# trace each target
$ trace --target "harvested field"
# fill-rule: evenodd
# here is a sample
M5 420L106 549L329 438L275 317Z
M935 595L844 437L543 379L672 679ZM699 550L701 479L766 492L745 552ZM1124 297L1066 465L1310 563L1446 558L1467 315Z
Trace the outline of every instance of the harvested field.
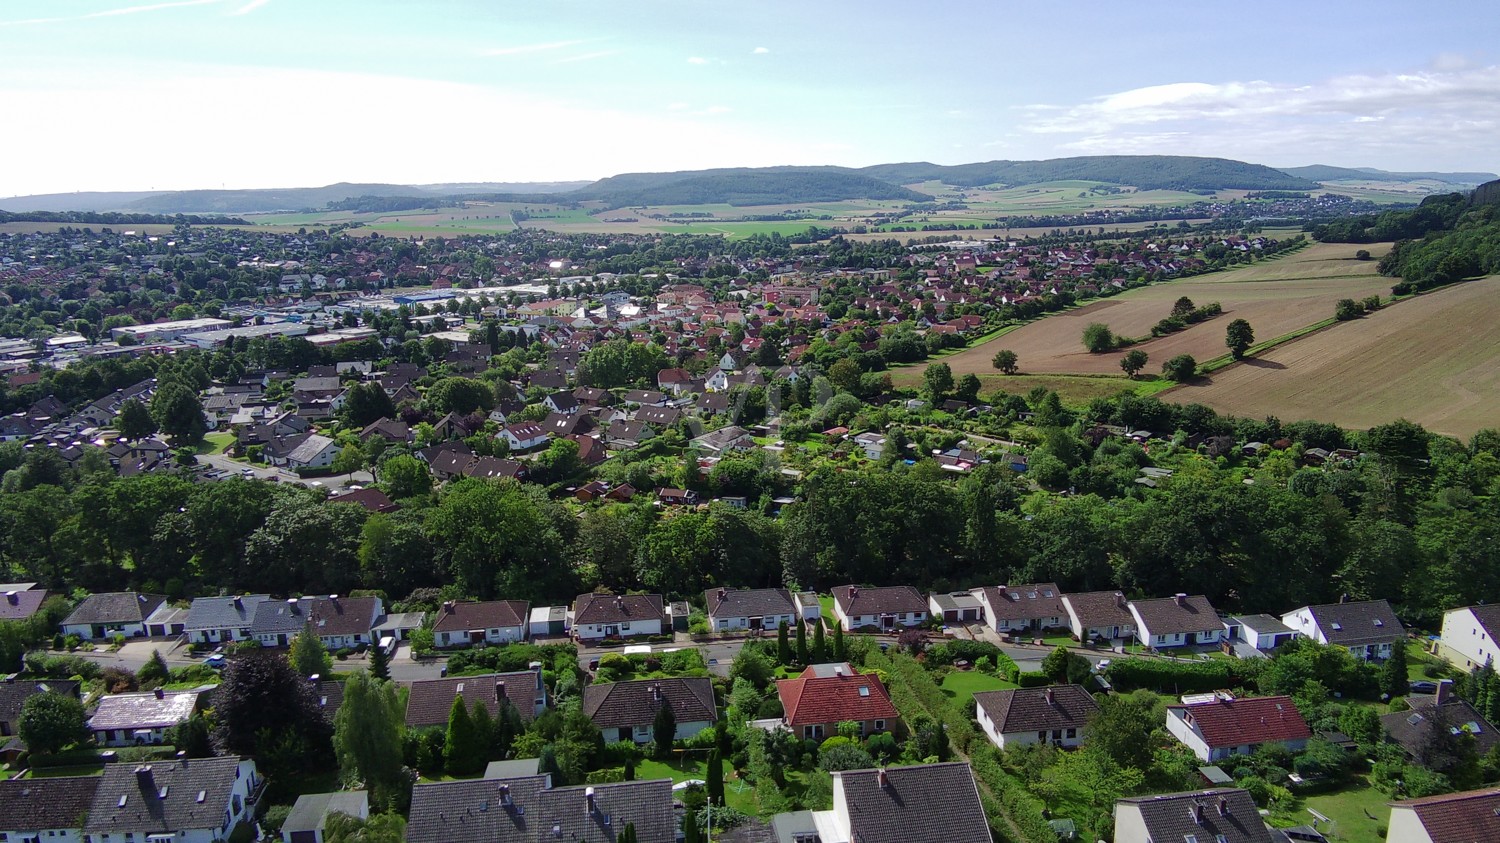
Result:
M1084 328L1095 321L1107 324L1118 336L1149 337L1151 327L1169 315L1175 301L1184 295L1200 306L1216 301L1222 305L1223 314L1172 334L1133 345L1149 354L1148 373L1158 372L1161 364L1177 354L1190 354L1201 362L1225 354L1224 335L1227 324L1238 317L1249 321L1258 340L1272 339L1330 317L1338 299L1388 294L1393 280L1377 275L1375 261L1358 261L1353 257L1358 248L1367 248L1378 257L1389 245L1316 244L1288 257L1240 269L1143 287L1070 311L1049 316L947 359L955 374L994 372L990 361L997 349L1007 348L1017 353L1022 372L1032 374L1118 374L1123 351L1092 355L1083 349L1081 338Z
M1314 419L1362 429L1403 417L1440 432L1465 438L1480 428L1500 426L1500 335L1492 329L1500 320L1500 277L1492 276L1430 293L1391 305L1359 320L1341 323L1269 351L1257 358L1216 372L1198 383L1173 389L1160 397L1179 403L1202 403L1225 413L1258 418L1273 414L1284 421Z

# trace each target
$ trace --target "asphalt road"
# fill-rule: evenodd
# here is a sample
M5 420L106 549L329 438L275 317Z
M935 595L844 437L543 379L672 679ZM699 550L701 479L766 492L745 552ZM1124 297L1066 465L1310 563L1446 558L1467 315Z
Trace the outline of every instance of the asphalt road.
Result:
M324 488L333 494L341 493L349 484L368 485L375 480L368 471L356 471L351 475L341 475L304 480L294 473L277 468L255 466L242 462L238 462L223 454L203 454L196 457L199 464L209 466L210 470L226 471L231 476L242 476L288 483L298 483L313 488Z

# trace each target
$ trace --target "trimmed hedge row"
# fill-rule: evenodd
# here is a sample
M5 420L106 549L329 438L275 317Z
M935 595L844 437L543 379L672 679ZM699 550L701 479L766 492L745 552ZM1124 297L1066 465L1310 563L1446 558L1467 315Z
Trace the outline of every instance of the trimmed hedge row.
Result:
M1017 779L1002 768L995 756L995 751L986 745L969 759L974 774L985 786L979 791L992 825L999 833L1001 839L1016 839L1016 843L1052 843L1058 839L1057 834L1046 818L1044 803L1028 791ZM998 799L1001 822L996 822L992 801L987 798L986 789ZM1003 821L1008 820L1021 837L1011 838Z
M1245 661L1217 659L1189 662L1144 658L1127 658L1110 664L1107 677L1117 690L1128 691L1144 688L1161 694L1178 695L1185 693L1201 693L1243 685L1252 675L1250 663Z

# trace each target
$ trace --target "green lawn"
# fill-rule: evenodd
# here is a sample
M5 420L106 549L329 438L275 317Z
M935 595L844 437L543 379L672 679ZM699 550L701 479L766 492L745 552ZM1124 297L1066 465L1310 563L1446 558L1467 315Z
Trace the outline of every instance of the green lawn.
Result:
M226 432L216 432L205 434L203 443L196 448L197 454L222 453L237 440L235 434Z
M37 768L31 768L26 774L26 778L46 778L80 776L102 775L104 764L101 762L96 764Z
M824 622L826 629L831 630L835 622L834 603L834 598L830 595L820 594L818 597L821 609L821 616Z
M1339 791L1299 799L1291 811L1278 811L1272 818L1273 824L1283 827L1298 824L1311 824L1315 818L1308 810L1314 810L1335 822L1333 833L1329 833L1326 825L1320 823L1319 828L1332 840L1341 843L1383 843L1384 839L1378 833L1389 821L1390 810L1386 803L1391 799L1362 779Z
M966 705L967 701L977 692L1018 688L1017 685L995 676L975 671L962 671L954 670L945 677L940 686L945 694L961 705Z
M645 760L638 765L635 773L637 780L669 778L675 783L691 780L706 781L707 760L689 759L675 759L671 761ZM753 789L749 784L740 780L727 762L723 763L726 802L731 807L753 817L758 811Z

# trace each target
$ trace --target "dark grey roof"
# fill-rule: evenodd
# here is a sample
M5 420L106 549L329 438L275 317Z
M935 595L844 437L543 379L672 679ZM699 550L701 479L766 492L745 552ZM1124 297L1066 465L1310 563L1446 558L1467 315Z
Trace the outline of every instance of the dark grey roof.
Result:
M541 793L546 788L547 776L531 776L503 780L477 779L417 785L413 791L405 839L416 843L537 843L550 828L541 824Z
M114 624L142 623L165 599L164 595L142 594L131 592L93 594L88 597L63 621L63 625Z
M671 704L676 723L711 721L718 719L711 681L705 677L647 679L590 685L583 690L583 712L601 728L644 726L653 723L659 703L652 689L658 690L661 699Z
M194 599L188 612L185 627L188 631L202 629L248 629L253 619L256 607L261 603L270 599L269 595L257 594L252 595L217 597L203 597Z
M1037 583L983 588L988 603L991 621L1042 619L1067 616L1061 602L1062 592L1055 583Z
M1386 600L1379 600L1319 605L1307 607L1328 643L1346 646L1391 642L1405 637L1405 630Z
M497 684L504 683L504 696L516 709L524 722L531 722L535 716L535 700L545 692L536 686L541 680L539 674L532 671L508 672L413 681L409 690L405 721L409 727L446 726L455 696L462 695L466 705L472 709L476 702L482 702L493 717L499 713L499 704Z
M885 782L881 781L881 771L873 769L837 772L833 774L841 780L843 799L850 821L852 839L868 843L988 843L992 838L971 770L967 763L948 763L886 768L884 772Z
M1059 685L1043 688L1036 688L990 691L975 694L975 702L995 724L997 732L1002 734L1083 727L1098 709L1098 705L1085 689L1078 685Z
M1199 632L1223 628L1214 608L1204 595L1184 596L1180 606L1176 597L1161 598L1135 601L1131 603L1146 629L1142 629L1142 634L1157 635Z
M672 783L670 779L654 780L552 789L541 794L539 840L612 840L629 824L633 823L639 843L674 843L678 829L673 804ZM591 811L588 796L591 791L594 797Z
M1085 632L1090 628L1100 628L1120 626L1134 627L1135 621L1128 608L1128 603L1121 592L1107 591L1098 592L1070 593L1064 596L1065 603L1073 609L1071 614L1076 615Z
M838 586L833 589L833 596L841 611L847 616L875 615L920 612L928 612L928 602L917 589L909 586L896 586L869 588L850 586Z
M12 831L37 831L78 828L92 803L100 781L98 776L0 780L0 828Z
M1247 791L1235 787L1192 792L1123 798L1116 801L1116 817L1122 805L1132 805L1139 809L1150 839L1161 841L1183 841L1193 834L1200 843L1214 843L1217 835L1223 835L1224 843L1271 843L1272 837ZM1220 813L1221 798L1225 813Z
M1382 727L1390 738L1420 762L1424 760L1422 755L1429 743L1428 739L1432 729L1464 729L1473 735L1477 754L1483 755L1500 743L1500 734L1496 734L1495 727L1468 702L1462 699L1449 696L1439 710L1434 704L1432 697L1427 697L1425 703L1415 703L1410 710L1394 712L1380 716Z
M79 697L79 682L67 680L27 680L12 678L7 678L0 682L0 723L14 723L18 721L22 706L28 698L38 693L54 692Z
M267 600L258 605L249 629L252 635L281 634L293 635L302 631L311 619L315 632L321 636L368 634L379 621L380 599L373 597L339 597L335 600L330 597L301 597L294 604L290 601Z
M706 590L704 594L708 616L715 618L736 618L761 617L775 615L796 615L796 610L787 589L756 589L740 590L719 588Z
M597 593L578 595L575 605L574 625L583 624L615 623L631 621L663 620L665 613L661 595L616 595Z
M87 833L144 832L170 834L185 830L220 828L224 825L232 791L239 776L241 759L237 757L218 757L190 760L154 762L148 765L107 764L83 830ZM149 770L149 778L144 774L140 770Z

